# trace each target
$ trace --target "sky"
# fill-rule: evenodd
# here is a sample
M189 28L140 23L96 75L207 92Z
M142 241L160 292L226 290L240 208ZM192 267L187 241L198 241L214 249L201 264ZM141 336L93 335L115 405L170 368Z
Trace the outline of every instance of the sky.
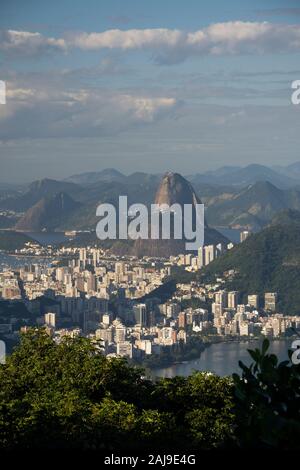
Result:
M253 162L270 166L290 164L300 159L300 106L291 104L292 82L300 79L300 0L159 0L53 0L49 2L34 0L0 0L0 79L6 83L6 104L0 104L0 182L25 183L44 177L62 179L71 175L113 167L127 174L137 171L156 173L175 170L184 174L200 173L228 165L245 166Z

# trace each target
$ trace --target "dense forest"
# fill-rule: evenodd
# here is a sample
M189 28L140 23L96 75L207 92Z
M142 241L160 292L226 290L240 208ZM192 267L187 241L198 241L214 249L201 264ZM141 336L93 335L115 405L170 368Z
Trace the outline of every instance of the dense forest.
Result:
M300 437L300 368L288 361L278 364L276 356L268 353L268 340L264 341L262 350L249 351L254 362L249 368L241 363L241 376L219 377L211 373L198 372L186 378L178 377L171 379L150 380L141 368L129 366L126 360L117 358L107 359L99 351L97 345L84 338L66 339L57 345L43 330L32 329L22 335L20 344L0 367L0 448L9 450L37 448L70 449L129 450L194 450L240 448L297 448Z

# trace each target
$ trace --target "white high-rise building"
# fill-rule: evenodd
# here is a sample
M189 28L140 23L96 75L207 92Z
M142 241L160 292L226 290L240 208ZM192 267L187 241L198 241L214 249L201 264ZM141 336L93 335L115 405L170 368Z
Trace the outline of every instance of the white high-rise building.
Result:
M146 310L146 305L144 304L138 304L133 307L133 308L135 320L136 324L140 324L142 326L146 326L147 317Z
M248 305L257 309L259 306L259 296L255 294L251 294L253 295L248 295Z
M218 304L222 305L222 307L227 307L228 303L228 295L227 291L223 290L215 293L215 303Z
M238 299L238 293L237 291L233 291L228 293L228 308L236 309L235 308L237 307Z
M205 265L207 265L209 264L215 259L216 255L216 249L214 245L209 245L204 247L205 251Z
M56 314L50 312L45 314L44 318L46 326L50 327L55 328L56 322Z
M265 293L265 309L268 310L272 311L276 311L277 293L275 292L271 292L273 293Z
M203 246L198 249L198 267L201 268L205 265L205 251Z
M79 251L79 260L82 261L86 261L87 257L87 250L85 248L81 248Z
M115 263L115 273L119 275L123 275L125 272L125 266L123 262L119 262Z
M247 230L245 230L241 232L240 235L240 241L241 243L245 241L248 237L250 234L251 233Z

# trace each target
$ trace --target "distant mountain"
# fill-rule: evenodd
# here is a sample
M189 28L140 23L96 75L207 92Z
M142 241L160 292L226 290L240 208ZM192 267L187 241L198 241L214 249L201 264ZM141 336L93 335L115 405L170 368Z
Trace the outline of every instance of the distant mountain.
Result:
M274 166L273 169L278 173L285 176L293 179L297 179L299 185L300 181L300 162L295 162L286 166Z
M211 280L229 270L235 270L237 274L232 281L227 281L227 288L234 290L239 290L243 295L250 294L258 294L262 295L266 292L278 292L278 307L280 312L288 314L300 314L300 212L292 211L285 211L275 217L270 226L259 233L251 236L205 268L202 274L206 280Z
M236 185L244 186L248 184L252 184L256 182L264 181L268 181L274 185L282 188L286 188L291 186L297 184L297 181L291 178L283 176L279 174L270 168L262 165L255 164L251 164L234 172L226 177L224 182Z
M192 185L195 194L201 194L201 200L205 204L207 221L210 225L219 226L229 226L239 228L247 227L253 230L259 230L269 223L275 213L286 208L299 209L299 198L300 184L296 178L298 163L284 167L269 168L262 165L249 165L244 168L236 166L226 166L214 171L191 175L184 179ZM11 220L6 220L6 212L1 213L3 217L0 221L0 227L9 227L14 217L19 218L42 199L62 192L70 196L72 200L81 204L75 214L72 210L61 219L61 225L56 229L94 230L97 220L95 215L98 204L105 202L117 204L120 195L127 195L129 204L139 202L149 206L155 199L156 190L162 178L160 174L150 174L142 172L136 172L126 176L114 169L107 169L99 172L90 172L72 176L64 181L58 181L48 178L34 182L28 186L14 190L6 190L0 191L0 209L13 211ZM289 175L284 174L284 171L294 172L295 180Z
M260 181L268 180L279 187L285 188L300 183L300 173L299 176L299 182L293 175L278 171L262 165L252 164L245 167L233 166L225 166L213 171L208 171L202 174L192 174L185 177L194 185L204 184L207 185L235 186L242 187ZM158 184L162 176L161 174L150 174L143 172L136 172L126 176L117 170L109 168L98 172L88 172L71 176L64 180L67 182L72 182L84 186L92 185L98 182L121 182L125 184L151 184L154 182Z
M281 174L270 168L259 164L252 164L243 168L235 167L225 167L219 170L202 174L197 174L191 177L190 180L193 184L203 183L220 185L230 185L244 187L259 181L268 181L282 189L294 186L298 184L299 180L290 176Z
M196 204L201 202L190 183L178 173L167 172L162 179L156 193L154 204L166 204L170 206L174 204L178 204L183 207L186 204L191 204L194 208ZM169 240L160 239L156 240L151 239L145 240L140 239L136 240L130 254L140 257L142 256L163 257L168 257L179 253L183 253L186 251L185 244L187 240L183 236L183 240L177 240L172 238ZM228 239L215 230L209 227L205 224L205 244L228 243ZM184 233L184 228L181 232Z
M11 210L20 214L30 209L44 198L50 197L62 192L70 196L71 199L79 203L76 213L71 210L69 214L65 213L57 229L67 229L71 228L79 230L94 230L97 222L96 215L96 209L99 204L107 202L118 205L119 196L124 195L128 197L128 204L139 202L148 205L153 201L157 184L157 180L150 175L146 175L145 180L136 177L136 183L133 181L129 184L117 181L112 182L104 181L99 181L84 187L71 182L51 180L46 179L38 181L32 183L25 192L6 196L6 194L0 195L0 207L4 210ZM3 219L3 225L7 221Z
M144 204L148 206L153 201L155 193L156 187L155 183L143 184L126 184L118 182L98 182L84 188L76 194L75 200L81 203L80 208L74 213L64 220L59 228L63 230L70 227L77 230L94 230L99 219L96 216L96 212L97 206L101 203L108 203L113 204L118 208L119 196L127 196L128 200L128 206L136 202Z
M112 168L108 168L98 172L87 172L71 176L65 179L66 182L70 182L78 184L84 186L96 183L101 181L106 182L113 182L117 181L119 182L123 181L126 177L120 172Z
M201 173L188 174L186 178L193 186L198 188L202 185L225 186L231 186L241 188L260 181L268 181L281 189L285 189L294 186L300 185L300 161L290 165L269 167L258 164L251 164L245 167L235 166L224 166L217 169ZM111 168L96 172L90 172L71 176L64 181L72 182L84 186L90 185L100 181L107 182L121 182L125 184L151 184L155 181L157 185L162 176L161 174L150 174L143 172L136 172L126 176L117 170Z
M5 198L0 200L0 207L6 209L14 210L20 212L25 211L31 207L43 198L56 194L60 192L63 192L71 196L77 194L81 189L79 186L72 183L58 181L46 178L41 180L35 181L29 185L28 189L24 193L18 194L12 197Z
M106 169L98 172L90 172L72 176L66 179L65 181L75 183L85 187L96 184L101 183L121 183L125 185L143 185L150 186L154 184L157 185L162 175L150 174L143 172L135 172L127 176L114 169Z
M48 196L43 198L27 211L23 217L18 222L15 227L16 230L23 231L30 231L32 232L46 230L55 230L67 216L68 218L72 212L79 208L79 203L75 202L71 197L64 193L59 193L54 195Z
M142 185L151 186L155 185L156 186L158 185L160 180L161 180L162 175L158 174L150 174L142 172L135 172L126 177L126 184Z
M186 176L186 177L190 182L195 183L199 178L205 180L209 180L213 181L214 179L218 179L218 180L223 177L231 174L236 171L240 170L242 168L239 166L223 166L223 167L213 170L207 171L202 174L198 173Z
M283 190L279 189L266 180L265 182L258 182L241 191L230 199L218 202L207 209L207 219L210 224L217 226L230 226L234 228L248 228L254 230L258 230L267 225L277 212L287 208L300 210L300 191L294 190Z

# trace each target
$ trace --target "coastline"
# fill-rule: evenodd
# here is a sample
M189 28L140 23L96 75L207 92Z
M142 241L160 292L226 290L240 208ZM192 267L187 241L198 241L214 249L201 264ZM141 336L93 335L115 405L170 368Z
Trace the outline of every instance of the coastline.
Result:
M237 344L262 342L266 338L261 336L259 337L254 337L235 338L231 339L231 338L226 339L223 337L217 338L213 338L207 341L207 340L203 342L201 350L194 353L191 352L181 359L175 359L171 357L163 359L159 357L151 356L148 359L140 361L134 361L134 363L141 366L154 371L158 369L162 369L180 365L188 364L189 362L200 359L202 355L205 350L213 345L218 344ZM292 335L294 336L288 337L268 338L271 344L275 342L286 342L288 339L292 343L293 340L299 338L297 335Z

